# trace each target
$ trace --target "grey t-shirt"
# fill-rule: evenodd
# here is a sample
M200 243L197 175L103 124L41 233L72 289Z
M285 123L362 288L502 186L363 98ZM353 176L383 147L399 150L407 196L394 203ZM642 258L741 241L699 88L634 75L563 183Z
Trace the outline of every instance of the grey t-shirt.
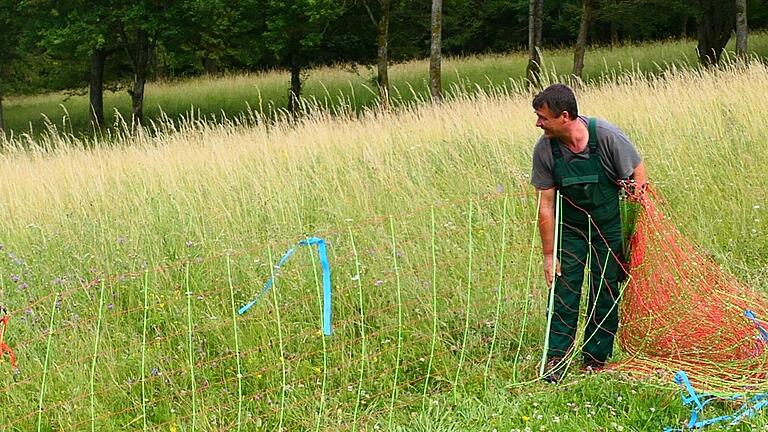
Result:
M609 178L616 182L619 180L629 178L642 160L637 150L624 133L616 126L601 119L597 119L596 128L598 143L598 154L601 158L602 165ZM542 136L537 142L534 148L531 180L531 184L538 189L549 189L555 186L553 171L554 162L549 138ZM589 147L587 146L583 152L576 154L560 143L563 157L567 163L575 158L589 160ZM580 116L581 121L588 125L588 117Z

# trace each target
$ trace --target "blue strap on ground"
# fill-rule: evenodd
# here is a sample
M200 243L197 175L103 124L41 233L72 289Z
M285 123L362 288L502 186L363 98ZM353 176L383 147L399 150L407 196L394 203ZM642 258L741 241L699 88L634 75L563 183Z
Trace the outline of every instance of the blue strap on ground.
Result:
M331 271L327 253L327 248L324 240L316 237L311 237L298 242L298 246L310 246L317 245L319 259L322 269L323 293L323 331L326 336L332 335L332 300ZM242 315L258 302L261 298L274 285L274 278L270 277L265 283L262 289L256 297L238 310L238 314ZM286 251L275 267L279 270L296 250L295 246Z
M677 384L682 386L688 395L682 394L681 396L684 405L693 405L690 419L686 425L686 429L700 429L717 423L728 422L729 426L733 426L746 419L753 416L754 414L768 405L768 394L758 394L747 400L744 395L737 394L730 397L718 397L713 395L703 394L697 394L691 385L684 371L678 371L675 375L674 379ZM733 400L745 398L744 404L733 415L726 415L704 420L699 420L699 416L702 412L705 406L710 402L717 399L726 400ZM665 428L663 432L669 432L684 431L685 429Z
M768 344L768 332L757 319L754 313L750 310L744 310L744 316L751 320L759 332L762 339L764 343Z

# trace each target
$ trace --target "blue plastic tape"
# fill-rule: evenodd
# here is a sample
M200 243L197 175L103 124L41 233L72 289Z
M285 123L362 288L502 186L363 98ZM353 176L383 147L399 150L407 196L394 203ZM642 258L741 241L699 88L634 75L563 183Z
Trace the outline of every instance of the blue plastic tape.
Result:
M323 239L315 237L311 237L298 242L298 246L310 246L317 245L318 251L318 255L322 270L323 292L323 334L329 337L332 333L332 298L331 271L328 259L326 243ZM274 285L274 278L270 277L265 283L262 289L256 297L238 310L238 314L242 315L258 302L261 298ZM275 267L278 269L282 267L289 258L294 254L296 247L294 246L285 252Z
M751 320L755 326L758 330L763 341L768 345L768 332L757 319L754 313L750 310L744 310L744 316Z
M729 397L719 397L712 395L696 393L689 381L687 376L684 371L678 371L675 375L674 381L683 387L688 395L682 394L681 397L684 405L693 405L690 418L686 427L686 429L700 429L717 423L728 422L730 427L750 417L768 405L768 394L758 394L748 399L744 395L736 394ZM745 399L744 403L734 414L721 416L699 421L699 416L707 404L715 399L728 400ZM664 428L664 432L670 432L683 431L684 429Z

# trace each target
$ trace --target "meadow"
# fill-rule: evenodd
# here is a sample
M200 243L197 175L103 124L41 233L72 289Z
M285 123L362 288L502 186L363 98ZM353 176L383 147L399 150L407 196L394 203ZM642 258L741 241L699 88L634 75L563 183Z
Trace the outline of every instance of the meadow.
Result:
M538 239L535 232L536 196L528 183L532 147L538 135L528 93L501 86L459 94L440 105L417 105L393 112L335 113L318 106L299 121L166 122L136 136L124 131L86 144L77 136L56 134L2 142L0 195L1 303L12 312L5 339L18 355L18 373L0 361L0 422L5 430L425 430L659 430L666 426L680 427L689 415L669 374L640 380L617 372L586 375L574 370L562 385L552 386L538 381L547 292L541 277ZM768 290L768 249L765 174L768 132L756 118L767 109L768 67L756 63L706 71L674 69L652 76L632 72L578 90L582 113L606 118L623 128L641 150L669 218L724 269L760 291ZM322 336L322 272L315 249L303 247L277 270L274 265L286 250L311 235L326 240L333 276L333 336ZM276 285L247 313L239 317L235 310L259 293L272 274ZM757 415L734 429L751 431L768 423ZM713 415L734 411L729 403L713 405Z
M156 122L171 120L178 122L190 117L221 120L256 114L274 118L276 112L286 107L291 78L286 71L200 77L175 81L147 82L144 105L146 118ZM664 41L597 47L587 49L583 77L586 82L597 82L631 74L655 75L671 68L697 68L696 40L669 40ZM51 128L84 136L92 135L94 131L89 121L89 103L86 88L77 91L51 93L33 96L10 96L4 101L6 129L16 135L27 134L38 136ZM443 87L448 95L460 95L499 88L514 92L521 90L527 63L527 53L512 52L504 54L485 55L445 58L443 64ZM374 67L363 65L336 65L309 69L304 75L303 97L332 111L360 111L377 105ZM407 105L428 99L428 60L418 59L390 66L391 93L394 105ZM119 130L123 121L130 122L131 102L127 91L106 91L104 97L106 127ZM571 72L573 57L572 48L544 49L542 66L549 76L566 76ZM752 32L749 41L750 52L757 58L768 58L768 32ZM733 55L734 40L725 48Z

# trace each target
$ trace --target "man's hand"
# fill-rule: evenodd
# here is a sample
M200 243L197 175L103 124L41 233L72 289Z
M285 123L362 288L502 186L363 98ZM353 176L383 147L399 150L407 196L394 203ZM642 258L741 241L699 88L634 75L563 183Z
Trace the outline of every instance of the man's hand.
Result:
M626 193L629 200L633 202L640 202L643 198L645 196L648 184L644 182L645 183L639 183L634 180L621 180L620 183L622 187Z
M622 187L626 192L629 199L634 202L640 202L645 197L648 184L648 179L644 162L640 162L637 167L635 167L633 172L629 179L623 180L619 182Z
M553 280L553 260L557 261L556 262L555 273L557 276L561 276L561 270L559 261L554 258L553 254L545 254L543 262L545 278L547 282L547 286L552 286Z

